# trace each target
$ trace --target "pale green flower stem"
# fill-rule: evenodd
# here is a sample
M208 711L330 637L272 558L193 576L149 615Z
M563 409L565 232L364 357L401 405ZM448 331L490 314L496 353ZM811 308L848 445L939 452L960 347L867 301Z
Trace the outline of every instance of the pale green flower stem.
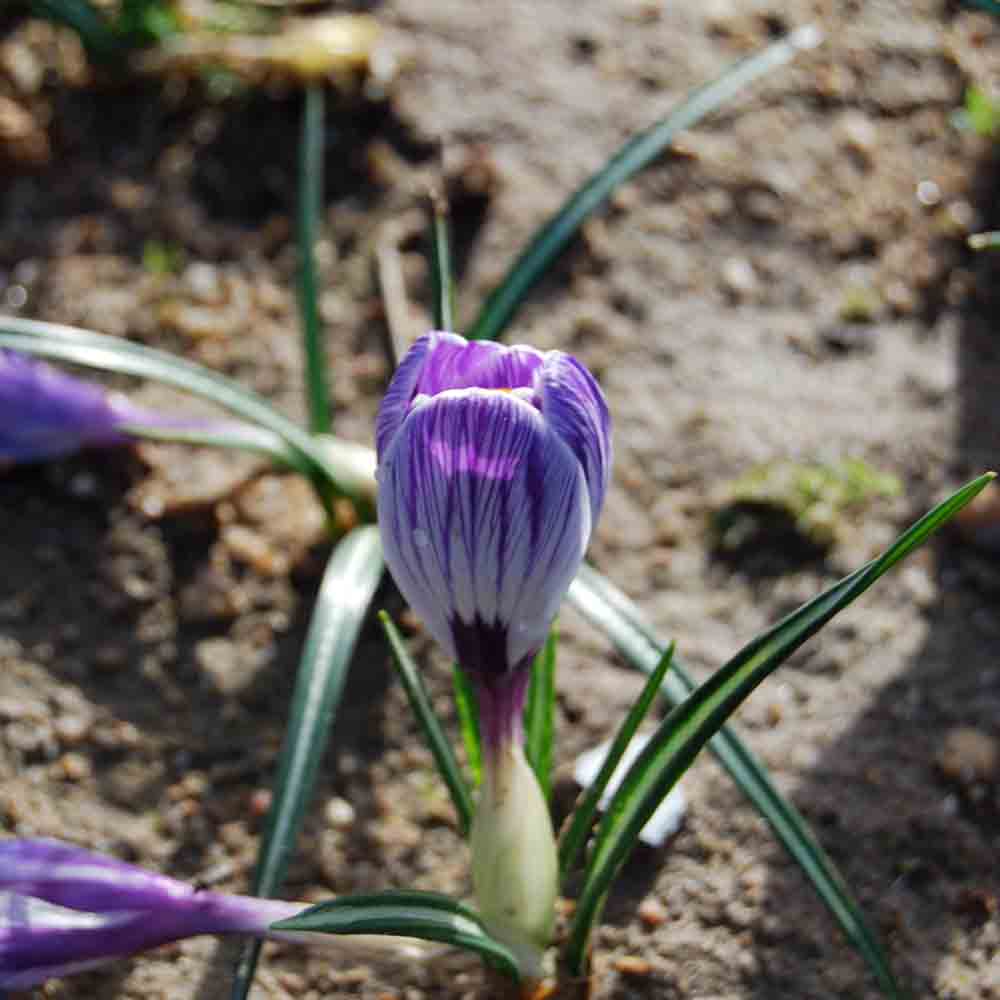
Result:
M558 864L556 843L549 810L535 776L517 740L486 749L480 797L471 833L473 880L479 912L488 931L515 952L524 980L542 979L546 974L545 956L553 932L558 881Z

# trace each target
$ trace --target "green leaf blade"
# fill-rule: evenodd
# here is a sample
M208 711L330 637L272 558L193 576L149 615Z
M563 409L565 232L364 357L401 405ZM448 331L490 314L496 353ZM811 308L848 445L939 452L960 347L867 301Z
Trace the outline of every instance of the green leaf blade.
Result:
M632 705L616 734L596 778L582 796L574 811L569 825L560 839L559 848L560 874L564 880L583 849L603 795L625 752L647 714L655 696L660 689L673 659L674 647L672 642L660 657L637 700Z
M853 573L754 640L683 702L676 706L636 762L599 828L591 861L571 929L568 951L571 968L582 969L588 937L608 888L646 821L698 753L746 696L820 628L975 497L995 476L990 472L965 486L914 524L882 556ZM844 906L835 912L856 945L866 943L864 923L854 921L861 914L839 886L833 885ZM876 941L874 955L867 947L862 949L886 994L899 997L900 991Z
M431 267L433 302L433 316L435 329L443 331L454 331L456 322L455 317L455 288L453 274L448 208L443 193L434 190L431 194L431 218L430 223Z
M821 39L817 28L806 26L732 66L716 80L695 90L681 106L661 121L629 140L600 171L591 177L536 234L486 301L468 333L470 339L497 339L508 326L530 292L591 214L605 202L615 189L651 163L665 151L679 132L691 127L732 98L752 82L789 61L802 50L814 47Z
M478 916L460 903L440 894L406 890L347 897L319 904L292 918L273 924L271 930L299 933L303 932L345 934L382 934L401 935L444 943L478 953L488 962L516 980L520 977L516 958L506 947L487 934Z
M552 767L554 752L555 708L555 678L557 643L557 629L553 625L544 645L534 660L524 714L525 738L525 753L538 781L546 802L551 798Z
M378 530L372 525L354 529L339 543L329 561L320 588L300 662L276 778L273 799L262 838L252 886L254 895L273 896L280 888L310 801L361 627L382 576L384 566ZM259 946L252 947L239 965L233 989L233 998L246 998L253 978Z
M311 83L305 89L299 155L297 229L296 236L298 263L296 283L304 354L306 391L310 430L315 434L328 434L331 427L330 396L326 349L323 326L319 311L319 298L315 251L323 203L324 172L323 168L325 96L322 83Z
M434 711L419 672L403 641L402 637L386 611L381 611L378 616L389 643L394 663L415 715L420 723L438 769L448 789L457 813L462 836L467 838L471 827L474 810L470 791L452 748Z
M164 443L175 443L196 446L245 451L265 457L275 465L284 466L308 477L311 470L300 454L295 451L278 435L266 429L254 425L231 422L225 425L208 425L203 428L193 425L187 427L131 423L120 425L121 431L137 438Z

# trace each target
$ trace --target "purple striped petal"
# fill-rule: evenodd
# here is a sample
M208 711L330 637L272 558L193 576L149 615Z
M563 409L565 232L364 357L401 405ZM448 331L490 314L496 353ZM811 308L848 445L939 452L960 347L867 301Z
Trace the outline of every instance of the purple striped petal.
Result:
M267 934L269 924L301 912L301 905L196 890L180 881L54 840L29 839L0 842L0 988L24 989L50 978L90 968L108 961L178 939L201 934L246 933L261 936Z
M478 387L500 389L533 388L535 374L544 362L545 355L533 348L521 345L509 347L486 341L468 341L454 333L432 331L417 340L402 361L393 378L380 408L376 428L376 444L379 457L383 455L391 439L403 422L415 398L419 395L434 396L449 389Z
M432 396L449 389L474 387L500 389L533 388L535 374L544 362L545 355L536 349L525 345L506 346L488 341L467 341L456 334L444 333L433 333L428 363L423 366L416 388L416 393Z
M604 396L592 375L574 358L560 352L550 352L539 374L539 389L543 416L554 432L563 439L582 464L590 495L592 520L595 524L602 508L610 476L611 457L610 416Z
M415 405L384 455L379 470L379 516L387 562L404 596L445 649L471 670L496 679L529 660L538 649L579 564L590 534L590 506L580 464L561 439L549 430L540 411L513 393L485 389L451 389Z
M529 662L540 647L584 553L607 488L610 462L610 422L603 396L589 372L567 354L465 340L456 334L432 332L419 340L403 360L387 391L377 422L379 521L387 563L402 593L444 649L474 675L480 687L481 720L487 745L498 746L516 737Z

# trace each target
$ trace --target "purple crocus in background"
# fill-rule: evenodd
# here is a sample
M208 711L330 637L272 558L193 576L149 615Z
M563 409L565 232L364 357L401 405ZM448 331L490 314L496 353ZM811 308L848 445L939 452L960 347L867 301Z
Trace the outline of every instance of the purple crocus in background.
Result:
M85 447L123 444L130 439L120 428L130 423L161 425L177 425L172 421L139 408L122 395L58 370L44 363L10 350L0 349L0 463L40 461L64 456Z
M304 904L259 899L198 890L177 880L50 838L0 841L0 989L25 989L48 979L88 969L114 959L183 938L199 935L238 933L288 939L297 936L268 931L268 925L301 912Z
M582 559L607 489L611 455L609 411L602 393L589 371L563 352L469 341L452 333L432 332L415 342L393 377L377 418L378 514L386 561L401 592L445 650L470 674L477 688L484 749L484 777L471 838L474 883L480 911L490 930L519 954L525 975L538 974L541 954L551 934L558 869L549 812L522 750L522 709L532 664Z

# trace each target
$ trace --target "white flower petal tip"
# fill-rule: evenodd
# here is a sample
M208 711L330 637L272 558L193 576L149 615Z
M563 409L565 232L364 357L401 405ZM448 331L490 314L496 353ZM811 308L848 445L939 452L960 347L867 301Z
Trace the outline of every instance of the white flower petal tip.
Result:
M687 811L687 804L681 783L677 783L640 831L640 840L650 847L657 848L662 846L679 831ZM601 809L606 809L628 770L651 739L652 733L638 733L630 742L611 777L599 804ZM583 788L589 788L596 778L611 748L612 741L607 741L579 755L574 766L574 781Z

